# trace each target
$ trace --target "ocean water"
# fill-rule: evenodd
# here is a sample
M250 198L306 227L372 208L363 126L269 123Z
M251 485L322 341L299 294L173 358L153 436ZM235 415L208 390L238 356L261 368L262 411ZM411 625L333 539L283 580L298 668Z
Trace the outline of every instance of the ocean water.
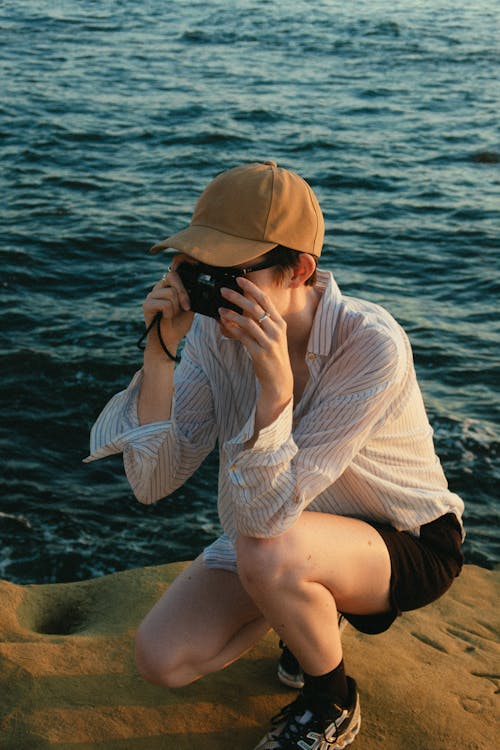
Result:
M343 291L379 302L389 309L408 331L439 454L452 488L466 500L467 560L491 568L498 560L498 231L499 227L498 8L496 2L362 0L358 2L243 0L178 1L86 0L2 2L0 6L0 120L2 421L1 425L0 576L20 583L78 580L127 568L191 558L217 535L215 454L184 488L154 507L141 506L131 495L119 457L85 466L90 425L108 398L126 385L141 361L135 342L141 330L141 299L165 269L167 259L146 255L149 245L187 224L198 194L217 172L246 161L271 159L302 174L313 186L323 206L327 227L323 266L333 270Z

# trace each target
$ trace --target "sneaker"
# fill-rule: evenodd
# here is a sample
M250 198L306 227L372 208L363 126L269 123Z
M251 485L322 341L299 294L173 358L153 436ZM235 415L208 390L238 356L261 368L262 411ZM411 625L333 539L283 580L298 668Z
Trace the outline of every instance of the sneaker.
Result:
M278 662L278 678L282 684L297 690L303 689L304 683L304 675L299 663L293 654L282 640L279 641L279 647L283 650Z
M304 678L303 671L299 663L291 651L289 650L284 642L280 640L279 647L283 650L278 663L278 678L281 683L291 688L299 690L303 688L304 684ZM340 613L338 617L338 622L340 633L342 633L347 623L346 618Z
M349 696L349 705L345 708L335 705L328 704L319 708L308 703L306 696L302 693L291 703L283 708L271 721L272 727L254 750L298 750L303 747L312 750L341 750L352 743L359 731L361 722L359 698L355 681L348 676Z

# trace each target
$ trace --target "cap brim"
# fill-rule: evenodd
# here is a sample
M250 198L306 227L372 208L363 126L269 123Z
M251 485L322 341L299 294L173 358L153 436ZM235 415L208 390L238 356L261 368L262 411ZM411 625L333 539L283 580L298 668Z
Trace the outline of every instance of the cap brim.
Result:
M224 267L234 266L252 260L274 248L279 243L256 241L230 235L208 227L196 225L192 225L154 245L149 252L155 254L162 250L169 249L186 254L203 263Z

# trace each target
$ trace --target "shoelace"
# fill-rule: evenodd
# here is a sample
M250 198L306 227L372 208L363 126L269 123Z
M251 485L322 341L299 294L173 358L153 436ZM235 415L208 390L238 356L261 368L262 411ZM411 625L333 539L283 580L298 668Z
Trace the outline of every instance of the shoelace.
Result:
M285 719L286 723L284 730L277 739L281 745L281 740L287 741L295 739L301 732L306 724L310 725L309 721L302 723L301 719L307 711L309 712L314 724L318 720L308 706L307 702L302 694L289 704L283 707L279 713L272 717L271 722L272 726L280 725Z
M311 710L307 700L302 693L295 700L285 706L275 715L271 719L271 724L273 727L279 725L285 720L288 724L280 736L276 738L281 744L280 740L293 740L305 726L300 723L300 719L308 709L312 715L312 721L309 725L308 730L310 731L315 725L326 718L328 711L322 708ZM334 721L335 731L333 736L327 737L324 727L321 732L324 742L329 743L338 739L338 727Z
M276 714L271 719L271 724L273 727L279 725L285 720L290 722L290 725L286 729L285 735L291 727L294 726L294 733L297 734L298 730L293 719L298 718L303 715L306 709L306 703L302 694L293 701L285 706Z
M282 719L288 718L291 714L296 715L302 715L306 709L306 702L302 693L301 693L291 702L280 709L280 711L271 718L271 724L274 725L281 723Z

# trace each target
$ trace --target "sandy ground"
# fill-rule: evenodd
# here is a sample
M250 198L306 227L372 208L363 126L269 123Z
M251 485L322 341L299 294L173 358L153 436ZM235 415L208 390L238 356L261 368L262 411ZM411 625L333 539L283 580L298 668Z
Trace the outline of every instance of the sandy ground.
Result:
M173 691L148 685L137 675L132 658L133 633L138 622L181 568L182 563L129 571L88 581L69 584L18 586L0 580L0 750L223 750L251 750L263 734L270 716L295 696L276 679L277 639L272 633L237 663L188 687ZM494 750L500 746L500 734L496 728L498 716L499 649L498 640L498 595L499 573L468 565L449 593L433 605L400 618L390 631L380 636L363 636L347 626L343 638L347 671L357 679L362 705L362 730L352 747L358 750Z

